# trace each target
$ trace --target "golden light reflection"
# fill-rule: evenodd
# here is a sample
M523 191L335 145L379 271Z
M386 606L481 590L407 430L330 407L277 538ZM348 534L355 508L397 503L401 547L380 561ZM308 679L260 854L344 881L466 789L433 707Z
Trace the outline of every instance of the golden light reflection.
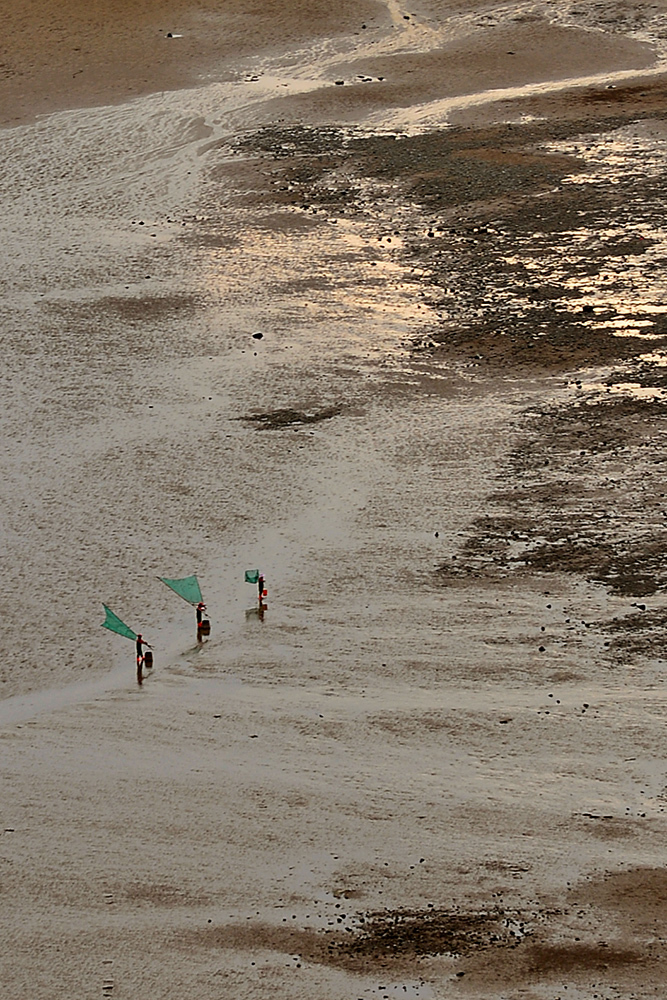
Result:
M504 263L518 273L540 275L540 284L562 289L562 294L550 296L553 308L579 314L579 321L588 328L609 330L611 336L633 336L651 339L657 318L667 313L667 228L663 225L661 202L662 181L667 174L667 127L662 123L636 123L609 134L582 136L578 140L550 143L544 148L556 154L574 156L585 163L586 169L563 178L563 186L595 186L598 201L592 200L590 211L578 210L582 225L554 235L535 232L519 238L503 258ZM649 180L648 198L640 202L634 190L629 190L627 199L615 200L614 221L611 225L601 192L612 185L625 184L631 188L639 172L644 188ZM529 296L522 297L517 296L527 313L536 307ZM655 201L650 181L655 181Z
M663 399L667 396L664 388L653 386L644 386L634 382L607 383L594 381L582 381L580 387L581 391L591 394L603 394L607 396L612 396L645 400Z

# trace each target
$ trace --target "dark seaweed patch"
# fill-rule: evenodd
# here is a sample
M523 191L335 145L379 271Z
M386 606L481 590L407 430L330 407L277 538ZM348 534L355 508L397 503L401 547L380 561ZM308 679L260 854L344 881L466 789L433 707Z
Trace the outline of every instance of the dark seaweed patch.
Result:
M279 409L265 413L253 414L238 418L243 421L256 423L259 430L277 430L289 427L317 423L332 418L340 413L342 408L338 406L331 406L310 413L290 408Z
M446 954L459 956L491 946L510 945L515 946L528 932L523 921L515 914L496 908L474 912L467 912L437 908L405 909L371 912L362 918L363 923L349 939L336 942L333 949L341 956L352 958L394 959Z

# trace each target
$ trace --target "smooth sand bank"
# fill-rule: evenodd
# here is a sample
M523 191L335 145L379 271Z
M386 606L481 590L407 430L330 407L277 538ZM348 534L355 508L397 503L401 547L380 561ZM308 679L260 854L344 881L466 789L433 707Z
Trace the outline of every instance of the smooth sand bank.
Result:
M335 38L359 32L363 23L376 30L390 22L385 5L368 0L330 4L321 2L304 4L280 3L247 5L240 0L210 0L196 5L184 0L161 2L114 0L110 3L56 2L50 0L28 0L3 12L2 64L0 68L0 124L16 124L56 110L121 102L145 94L193 86L212 80L235 80L251 69L258 56L278 54L317 42L335 44Z

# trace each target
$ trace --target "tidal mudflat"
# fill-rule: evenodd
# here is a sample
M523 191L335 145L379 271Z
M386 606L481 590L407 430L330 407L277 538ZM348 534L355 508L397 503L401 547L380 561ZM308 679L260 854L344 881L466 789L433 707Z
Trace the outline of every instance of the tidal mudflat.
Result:
M665 603L667 351L664 202L667 162L666 5L638 5L380 3L255 7L242 3L65 5L33 0L6 18L0 84L5 169L0 180L2 394L0 739L2 744L2 995L213 998L573 1000L656 997L665 979ZM155 671L137 688L131 643L100 629L103 601L155 646ZM210 640L197 644L193 613L156 579L198 573L213 624ZM256 566L266 575L268 607L260 614L243 572Z

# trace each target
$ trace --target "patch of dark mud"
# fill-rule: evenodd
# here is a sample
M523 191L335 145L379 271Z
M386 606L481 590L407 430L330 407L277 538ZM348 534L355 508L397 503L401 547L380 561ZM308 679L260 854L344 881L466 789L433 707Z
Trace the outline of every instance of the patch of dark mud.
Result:
M602 384L609 387L621 384L631 387L667 390L667 365L657 364L655 360L640 360L629 370L617 369L602 379ZM666 324L665 334L667 332L667 319Z
M342 406L331 406L310 413L290 408L279 409L264 413L252 414L238 418L240 420L257 424L259 430L278 430L290 427L308 425L324 421L339 415L342 411Z
M255 921L249 921L245 924L210 927L193 930L180 931L173 939L174 946L189 949L193 946L220 949L229 949L256 952L267 950L289 954L310 962L325 964L330 961L330 951L334 942L343 934L337 934L277 926Z
M256 152L267 154L273 159L278 160L295 157L318 157L341 154L344 150L349 132L336 126L309 127L305 126L265 126L246 136L237 144L237 148L247 153Z
M525 966L528 973L544 975L556 974L561 975L604 970L632 965L642 961L646 956L639 950L607 945L583 944L584 943L563 945L537 944L528 949L525 958Z
M648 982L660 982L660 970L649 969L645 952L603 943L579 943L575 941L555 944L529 945L514 952L483 953L461 964L462 986L464 991L475 991L475 995L496 995L499 989L507 992L507 996L537 998L537 994L532 992L531 986L548 990L547 996L566 997L568 983L584 988L586 996L606 997L605 987L617 991L619 982L641 986ZM642 995L633 991L630 996Z
M356 161L353 168L385 183L400 184L404 197L415 200L436 219L439 212L446 212L446 221L450 220L449 210L464 208L468 211L508 198L520 199L522 195L534 195L560 183L564 175L577 171L578 166L576 158L546 154L536 145L547 136L547 130L536 128L518 129L510 124L477 129L449 129L412 136L396 135L359 138L351 144L351 152ZM548 137L553 140L555 132L560 139L572 135L571 129L549 126Z
M362 184L371 181L400 183L400 194L418 200L424 207L445 206L455 207L487 202L525 189L534 192L561 180L564 175L577 170L577 158L547 153L539 148L541 143L571 138L585 129L605 129L621 123L611 116L592 123L588 120L534 123L524 125L502 124L477 128L450 127L412 135L397 133L374 134L360 128L316 127L299 126L262 128L242 139L235 148L246 156L257 154L282 164L285 179L320 189L325 196L339 194L341 187L362 190ZM364 208L361 203L350 207Z
M662 80L654 83L650 80L646 80L639 84L608 86L601 90L593 89L585 90L572 96L572 103L598 107L603 105L609 108L616 108L623 105L628 106L628 111L633 117L638 114L657 114L662 117L667 106L667 88Z
M646 348L635 336L610 335L598 326L601 320L612 319L617 315L612 311L599 312L594 321L580 309L565 307L552 303L545 305L526 304L523 313L506 312L500 317L497 312L475 323L464 322L459 324L447 320L439 330L431 330L427 338L415 345L415 353L441 356L443 352L456 358L457 363L465 359L476 367L518 369L572 370L635 357ZM667 349L667 335L651 344L657 349ZM548 292L537 293L544 298L548 298Z
M582 813L579 822L579 828L584 832L599 840L606 841L619 841L637 838L643 831L636 820L616 817L610 814Z
M56 298L39 302L37 315L29 322L16 323L16 329L1 339L20 342L20 351L52 358L55 351L71 352L73 357L89 363L91 377L97 377L100 350L109 364L125 364L131 357L150 357L154 359L192 355L193 351L201 351L195 325L188 322L204 305L203 296L182 292L159 294L130 294L125 295L111 295L98 298L74 299Z
M619 872L607 873L601 878L572 891L573 896L599 908L603 908L612 912L637 934L652 934L657 930L662 937L662 930L667 924L667 869L647 866Z
M119 296L106 296L94 301L84 303L76 302L52 301L43 303L43 308L47 311L65 316L75 316L79 322L93 321L97 324L102 316L105 322L114 320L133 326L143 323L152 323L184 313L193 313L201 303L197 296L183 293L174 293L165 295Z
M650 234L659 228L662 174L658 184L638 172L612 185L607 178L582 184L559 185L539 198L481 208L472 219L459 218L455 227L434 228L430 243L412 241L411 253L435 290L429 302L439 321L414 347L417 351L487 370L523 369L561 371L639 357L646 352L646 342L634 335L638 323L656 338L651 344L657 349L666 347L667 330L662 310L642 298L642 284L647 290L655 280L654 257L662 262L666 251Z
M630 113L620 108L599 117L467 128L453 127L415 135L370 135L358 129L267 128L245 138L238 148L247 156L271 159L275 165L263 197L306 209L361 217L375 222L380 233L389 226L403 238L403 259L425 291L435 319L432 328L413 342L415 353L482 370L533 369L555 371L638 357L645 351L645 343L622 328L640 321L667 346L667 329L662 312L636 296L637 282L649 284L658 267L667 266L667 256L650 235L661 228L666 171L643 173L641 163L610 180L607 176L574 184L571 179L587 168L584 157L553 152L547 147L557 141L580 138L583 152L587 134L593 137L626 124ZM396 203L415 209L395 228ZM656 107L643 117L665 117ZM653 250L645 266L637 262Z
M661 468L667 460L667 443L662 440L661 425L667 415L667 403L657 400L597 396L566 405L533 409L523 415L516 444L499 475L500 487L489 499L489 513L476 519L455 558L439 568L443 581L471 577L501 578L514 574L571 573L607 587L614 594L641 598L667 589L667 514ZM637 618L645 643L650 636L645 630L650 620ZM620 638L613 649L620 653L623 644ZM654 623L660 631L665 625Z
M413 959L426 956L445 955L459 956L490 947L515 947L529 932L524 920L514 913L495 907L487 911L469 912L434 908L413 910L373 911L360 918L361 925L353 935L335 943L331 956L347 962L359 959L375 962L390 960Z
M304 929L291 923L297 916L286 911L283 926L251 921L242 924L181 930L173 938L174 948L231 949L256 953L271 951L289 955L293 961L328 965L359 973L383 970L388 974L428 968L433 959L447 958L460 979L473 988L491 980L495 989L552 980L583 981L593 972L600 987L611 976L630 980L639 965L647 983L660 980L663 963L658 942L667 916L666 870L641 868L598 876L566 890L546 905L533 902L524 909L510 909L497 905L476 908L442 907L382 909L353 914L337 913L337 928L324 930Z
M404 967L425 958L442 955L459 957L490 948L516 948L530 931L524 918L510 911L495 907L471 912L433 908L373 911L340 920L345 925L341 930L319 931L275 927L263 924L252 924L208 929L191 933L190 939L201 945L225 948L280 951L297 956L302 960L341 967L351 971L360 971L374 967Z
M565 891L560 909L548 913L540 929L516 950L483 951L465 956L459 966L465 975L465 984L472 988L493 984L494 989L559 980L559 990L566 983L589 983L601 996L600 989L606 986L617 991L619 982L649 988L664 981L664 960L661 946L667 896L665 889L667 874L664 869L638 868L593 878ZM596 980L591 983L589 977L593 974Z
M667 609L660 608L650 610L644 605L640 607L646 609L620 617L616 617L605 623L603 627L604 632L610 636L608 648L611 655L626 662L633 660L639 655L652 655L661 658L663 650L667 647Z
M350 214L366 214L375 201L384 199L387 185L392 185L392 199L416 201L428 209L445 210L522 192L533 193L558 182L577 165L572 158L545 154L533 149L516 150L519 133L510 126L499 126L494 129L447 129L411 136L400 134L370 134L359 129L296 127L287 128L266 127L243 139L236 148L246 156L257 155L271 159L281 167L271 173L273 191L265 193L273 199L289 191L292 205L338 206ZM557 137L571 136L573 129L555 129Z

